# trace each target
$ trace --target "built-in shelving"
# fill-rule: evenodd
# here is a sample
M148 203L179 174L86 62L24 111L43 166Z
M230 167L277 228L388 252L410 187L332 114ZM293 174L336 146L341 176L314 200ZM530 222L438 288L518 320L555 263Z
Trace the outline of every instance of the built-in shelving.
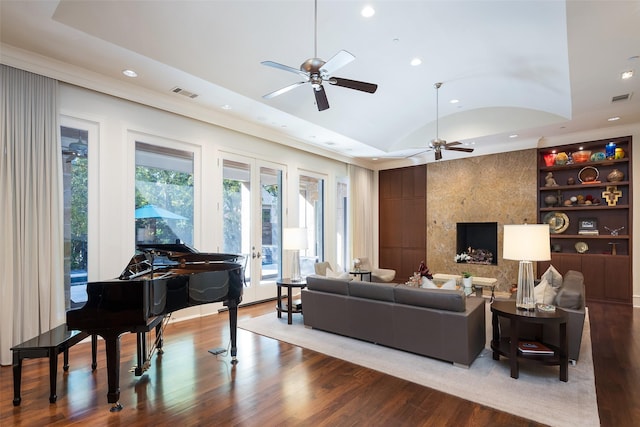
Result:
M538 222L549 221L551 231L552 261L538 263L539 271L544 271L551 263L563 274L570 270L578 270L584 274L587 300L632 304L631 264L632 234L632 193L631 136L538 149ZM598 152L606 152L606 144L611 142L624 151L624 156L620 158L581 162L547 165L544 156L563 152L569 155L584 150L590 150L592 154ZM598 173L597 182L581 183L580 174L585 167L594 167ZM579 234L579 226L584 220L593 222L599 234ZM609 182L608 177L615 169L622 173L623 179ZM612 185L617 193L617 200L606 199L605 194ZM592 204L575 202L565 205L572 197L591 200ZM549 172L557 185L546 186ZM563 227L558 227L553 216L558 216ZM555 196L557 202L549 203L550 196Z

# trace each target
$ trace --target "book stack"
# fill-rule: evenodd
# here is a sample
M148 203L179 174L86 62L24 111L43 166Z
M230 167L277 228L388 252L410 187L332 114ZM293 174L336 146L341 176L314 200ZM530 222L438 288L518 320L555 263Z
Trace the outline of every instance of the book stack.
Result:
M597 230L590 230L584 229L578 231L578 234L583 235L599 235L599 231Z
M518 345L518 349L522 354L535 355L553 355L555 352L543 344L538 342L530 341L520 341Z

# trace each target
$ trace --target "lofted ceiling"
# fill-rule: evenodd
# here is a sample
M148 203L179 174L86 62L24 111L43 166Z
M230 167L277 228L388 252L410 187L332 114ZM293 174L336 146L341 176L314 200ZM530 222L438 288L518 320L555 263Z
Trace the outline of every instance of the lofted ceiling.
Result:
M475 149L473 154L445 151L444 160L501 151L536 147L540 138L640 123L640 1L480 0L387 0L381 1L317 0L317 38L315 37L314 0L106 1L23 1L1 0L0 5L0 60L7 65L40 63L38 71L66 81L166 109L313 152L332 153L350 161L388 160L421 153L406 160L415 164L433 161L433 153L422 153L436 136ZM342 49L354 54L355 60L336 71L335 76L379 84L374 95L324 83L330 109L318 112L311 86L306 84L269 100L261 96L301 80L298 75L262 65L268 59L295 68L314 55L317 41L317 56L326 61ZM360 10L367 4L376 10L372 17L364 18ZM444 82L439 92L439 122L437 116L435 82ZM123 69L134 69L139 75L134 79L122 76ZM632 70L637 74L629 80L621 80L621 73ZM612 103L612 98L627 94L630 98ZM409 64L414 57L422 60L419 66ZM187 92L174 94L176 86Z

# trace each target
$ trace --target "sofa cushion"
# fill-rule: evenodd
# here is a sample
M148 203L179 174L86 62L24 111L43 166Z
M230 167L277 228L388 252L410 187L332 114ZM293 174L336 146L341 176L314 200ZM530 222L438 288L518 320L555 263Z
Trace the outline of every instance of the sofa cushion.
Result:
M400 284L394 288L395 299L396 303L404 304L451 311L464 312L466 309L466 298L464 292L460 290L427 289L411 287L406 285Z
M556 305L562 308L577 309L582 309L584 305L584 281L582 273L571 270L566 273L563 282L563 284L556 297Z
M334 278L331 278L314 275L309 275L306 279L308 289L324 292L345 295L349 295L349 288L348 290L349 281L342 280Z
M349 293L351 296L376 300L383 301L394 302L394 288L397 284L380 283L356 281L349 282Z

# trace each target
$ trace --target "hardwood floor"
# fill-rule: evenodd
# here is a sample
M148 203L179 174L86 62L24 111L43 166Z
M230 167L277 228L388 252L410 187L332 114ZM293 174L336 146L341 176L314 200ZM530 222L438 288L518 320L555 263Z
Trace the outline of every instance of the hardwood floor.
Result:
M58 378L57 403L49 404L48 363L46 359L25 360L23 368L21 407L13 407L12 369L8 366L0 368L0 426L85 425L141 426L152 425L200 426L217 425L256 426L291 425L443 426L535 426L539 424L343 361L242 330L238 331L239 364L232 366L228 356L213 356L206 350L228 344L228 315L224 314L170 324L166 330L164 354L155 356L150 369L140 378L127 371L134 361L135 337L131 334L123 335L120 380L122 412L110 413L106 398L106 374L103 342L99 343L98 370L91 372L90 344L81 343L70 349L70 370L66 373L59 369ZM589 304L599 410L602 426L631 426L640 424L640 310L613 305ZM240 309L239 317L252 317L275 311L273 301Z

